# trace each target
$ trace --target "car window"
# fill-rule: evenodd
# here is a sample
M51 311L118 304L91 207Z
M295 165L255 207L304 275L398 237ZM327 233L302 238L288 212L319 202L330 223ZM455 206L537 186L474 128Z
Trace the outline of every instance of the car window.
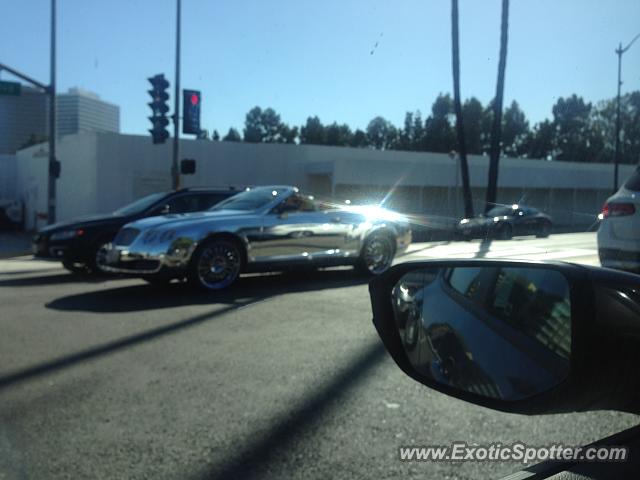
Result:
M113 215L121 215L125 216L130 215L134 215L143 212L149 208L165 196L168 195L163 192L159 192L146 196L127 205L115 211Z
M169 213L188 213L195 212L200 210L201 202L199 195L193 194L186 194L171 199L166 203L169 207Z
M317 210L316 204L311 196L294 193L284 200L281 204L276 207L279 213L290 212L312 212Z
M198 210L203 211L208 209L214 206L224 200L230 197L230 194L218 193L204 193L202 194L198 194L199 206Z
M474 298L478 293L481 286L481 274L484 270L479 267L475 268L450 268L444 275L450 287L467 298Z
M529 336L564 358L569 358L571 337L571 307L568 283L561 273L547 269L515 268L501 268L496 278L495 286L490 293L487 302L489 311L497 317L505 321L514 328Z
M283 188L262 188L254 188L247 190L219 203L210 209L215 211L224 209L246 211L254 211L266 207L277 199L279 195L284 194L288 190Z

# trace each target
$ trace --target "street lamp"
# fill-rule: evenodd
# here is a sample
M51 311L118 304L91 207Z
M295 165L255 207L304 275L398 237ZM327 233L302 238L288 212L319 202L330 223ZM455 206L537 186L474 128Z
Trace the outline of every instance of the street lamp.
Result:
M615 52L618 56L618 74L617 97L616 131L614 161L614 187L613 192L615 193L618 189L618 181L620 146L620 127L621 129L620 121L621 99L621 87L622 83L621 76L621 66L622 54L626 52L637 39L640 38L640 33L635 36L627 46L623 48L621 42Z

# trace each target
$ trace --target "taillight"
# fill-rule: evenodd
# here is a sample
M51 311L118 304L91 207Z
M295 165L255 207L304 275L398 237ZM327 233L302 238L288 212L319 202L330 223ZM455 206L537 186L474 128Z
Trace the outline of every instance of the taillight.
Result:
M635 214L636 210L634 204L630 203L606 203L603 208L600 214L601 218L615 217L626 216Z

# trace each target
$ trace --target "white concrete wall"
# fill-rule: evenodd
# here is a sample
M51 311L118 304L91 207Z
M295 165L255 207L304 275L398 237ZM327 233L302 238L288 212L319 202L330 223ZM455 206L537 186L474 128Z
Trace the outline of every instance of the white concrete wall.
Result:
M254 144L189 140L181 140L180 158L194 158L197 162L196 175L182 177L182 186L240 186L266 184L294 184L302 188L325 184L341 199L371 191L382 197L392 189L396 196L389 204L401 210L457 216L461 209L461 201L454 185L461 184L455 161L446 154L389 151L305 145ZM170 189L171 141L163 145L153 145L149 137L108 133L87 133L63 137L58 147L58 157L62 164L62 175L58 185L58 220L88 213L112 211L146 194ZM500 202L510 203L525 197L527 203L550 212L560 223L571 224L590 222L610 192L613 166L606 164L584 164L503 158L500 164L498 197ZM18 152L18 170L17 195L27 200L27 225L32 226L34 212L46 212L47 160L45 144ZM488 169L488 157L471 156L469 160L471 182L476 210L483 206ZM624 165L619 172L622 180L631 174L635 167Z

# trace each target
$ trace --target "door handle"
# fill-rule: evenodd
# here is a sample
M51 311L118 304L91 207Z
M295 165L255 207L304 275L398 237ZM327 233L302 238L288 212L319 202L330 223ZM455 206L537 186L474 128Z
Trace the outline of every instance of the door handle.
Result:
M341 220L340 217L333 217L329 220L333 223L340 223Z

